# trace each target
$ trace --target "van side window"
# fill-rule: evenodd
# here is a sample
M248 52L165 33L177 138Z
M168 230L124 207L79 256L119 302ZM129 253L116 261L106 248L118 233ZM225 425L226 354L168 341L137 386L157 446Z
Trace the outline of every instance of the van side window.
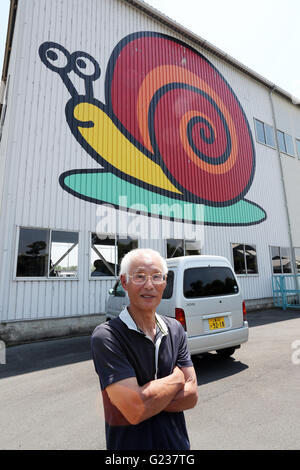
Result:
M230 268L224 267L198 267L194 268L186 269L184 275L184 297L191 298L227 295L238 293L238 286L233 273Z
M168 271L167 278L167 284L162 297L163 299L167 299L171 298L173 294L174 278L174 272L172 271Z

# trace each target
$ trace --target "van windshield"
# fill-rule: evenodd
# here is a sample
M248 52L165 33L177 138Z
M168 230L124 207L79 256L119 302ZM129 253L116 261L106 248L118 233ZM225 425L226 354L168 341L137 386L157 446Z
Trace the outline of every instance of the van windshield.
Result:
M238 286L232 270L226 267L199 267L195 268L191 268L184 271L184 296L187 298L208 297L234 294L238 293Z
M169 299L171 298L173 294L174 278L174 272L169 270L167 276L167 282L166 287L163 293L162 298L163 299Z

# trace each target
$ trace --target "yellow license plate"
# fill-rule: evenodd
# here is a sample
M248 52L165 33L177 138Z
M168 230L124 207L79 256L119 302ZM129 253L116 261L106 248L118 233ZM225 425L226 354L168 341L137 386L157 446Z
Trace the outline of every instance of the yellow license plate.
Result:
M224 317L219 317L217 318L213 318L208 320L209 322L209 326L210 330L221 329L221 328L225 328L225 321Z

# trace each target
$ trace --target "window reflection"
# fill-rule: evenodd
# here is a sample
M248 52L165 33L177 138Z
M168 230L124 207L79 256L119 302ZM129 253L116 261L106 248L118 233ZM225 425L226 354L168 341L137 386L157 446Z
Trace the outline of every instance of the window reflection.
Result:
M257 259L256 248L254 245L242 244L233 243L232 246L234 268L235 274L258 274Z
M78 232L53 231L46 229L37 229L20 227L19 238L17 265L16 277L77 277L78 261Z
M78 276L78 232L51 231L51 251L49 271L49 277L61 277L66 278Z
M99 237L94 233L91 234L91 277L115 276L116 254L115 237L110 237L106 235Z
M171 258L176 257L192 255L200 255L201 253L201 242L199 241L192 241L180 239L168 239L166 240L167 248L167 258Z
M17 269L17 277L43 277L47 275L48 259L49 235L49 230L24 228L20 228L18 252Z
M273 273L275 274L292 273L292 265L291 252L289 248L285 247L283 247L271 246L271 256Z
M119 271L120 262L127 252L138 247L138 243L137 239L129 238L122 238L98 234L92 233L91 236L91 277L117 276Z

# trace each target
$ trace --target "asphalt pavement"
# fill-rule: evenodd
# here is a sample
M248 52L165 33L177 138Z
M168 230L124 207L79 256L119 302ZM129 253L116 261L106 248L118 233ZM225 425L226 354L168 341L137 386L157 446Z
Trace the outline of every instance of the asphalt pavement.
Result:
M249 312L248 319L250 328L249 341L236 352L233 358L222 360L214 353L193 357L199 388L199 400L196 408L185 413L193 449L299 449L300 421L299 391L300 387L300 365L294 364L292 358L294 341L300 340L300 310L272 310ZM0 449L105 449L104 420L98 378L95 373L90 351L90 335L10 346L6 350L6 364L0 364L0 420L1 426Z

